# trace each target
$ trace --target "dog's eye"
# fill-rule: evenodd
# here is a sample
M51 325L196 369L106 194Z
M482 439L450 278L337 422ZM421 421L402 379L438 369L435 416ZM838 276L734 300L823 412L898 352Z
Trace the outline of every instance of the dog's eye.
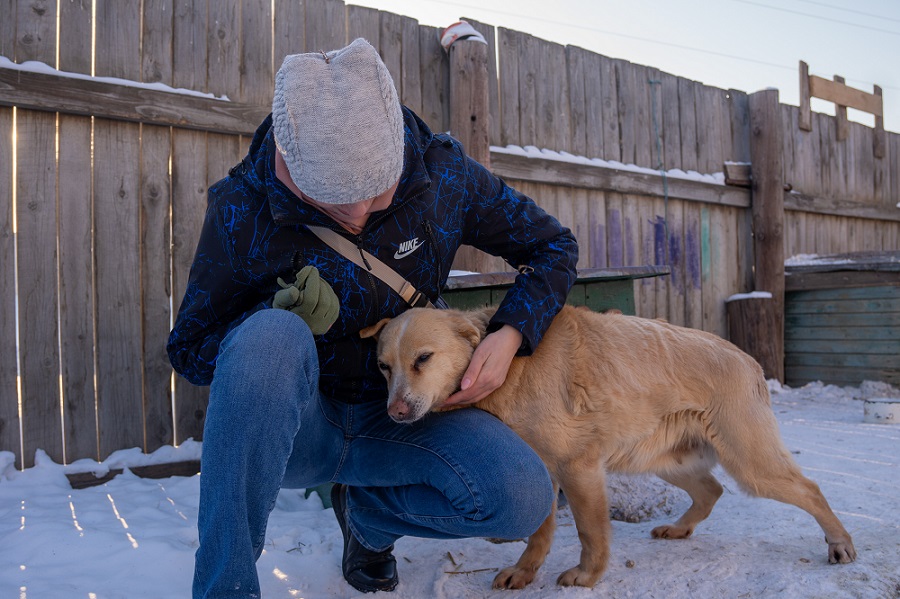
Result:
M433 353L424 353L417 357L415 362L415 366L418 367L424 364L432 357Z
M382 371L386 373L390 373L390 366L383 362L379 360L377 364L378 368Z

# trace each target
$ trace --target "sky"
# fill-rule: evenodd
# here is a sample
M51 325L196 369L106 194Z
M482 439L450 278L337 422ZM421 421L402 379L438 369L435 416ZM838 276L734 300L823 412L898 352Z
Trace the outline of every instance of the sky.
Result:
M613 520L608 571L594 589L556 590L556 577L578 561L579 545L571 510L561 509L553 548L533 584L523 591L491 591L491 582L499 569L513 564L525 546L522 542L493 544L479 538L443 541L405 537L395 543L400 583L389 599L542 599L549 597L584 599L736 597L808 599L827 597L896 598L900 583L900 461L896 449L900 440L900 424L865 423L863 398L900 397L900 390L881 383L842 388L815 383L791 390L770 380L773 407L785 443L807 476L815 481L852 537L859 557L850 565L828 565L823 534L812 517L795 507L745 495L720 468L714 473L726 489L709 518L686 540L651 540L650 529L677 518L689 505L687 494L654 478L611 475L608 480ZM199 444L191 442L146 456L137 449L117 451L102 465L85 460L63 467L39 454L37 467L17 472L11 452L0 452L0 597L24 599L152 599L189 596L198 534L199 476L143 480L129 471L100 486L74 490L68 484L65 472L199 457ZM332 509L324 509L319 495L282 489L269 522L263 554L257 565L264 597L272 599L334 599L379 597L355 592L340 575L342 540Z
M872 93L874 83L883 88L886 129L900 133L900 0L554 0L550 2L534 0L347 0L348 4L363 5L415 18L423 25L446 27L462 17L528 33L556 43L575 45L614 58L621 58L714 86L753 92L768 88L778 88L782 103L799 104L799 60L809 63L810 74L829 79L841 74L850 86ZM874 117L850 109L849 118L872 126ZM833 104L814 99L813 110L834 115Z

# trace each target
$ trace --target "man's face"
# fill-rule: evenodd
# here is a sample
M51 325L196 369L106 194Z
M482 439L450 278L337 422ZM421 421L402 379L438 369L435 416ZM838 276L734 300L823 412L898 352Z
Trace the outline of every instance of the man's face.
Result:
M302 199L328 215L336 221L354 223L368 215L374 212L386 209L390 204L398 185L396 182L393 186L381 194L372 198L358 202L346 204L331 204L319 202L301 192Z

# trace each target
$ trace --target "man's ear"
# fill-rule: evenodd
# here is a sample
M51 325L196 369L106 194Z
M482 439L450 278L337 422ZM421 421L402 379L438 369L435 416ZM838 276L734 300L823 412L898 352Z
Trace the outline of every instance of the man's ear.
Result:
M360 330L359 334L361 338L369 338L373 337L377 340L379 334L386 324L390 322L391 318L384 318L374 325L365 328Z

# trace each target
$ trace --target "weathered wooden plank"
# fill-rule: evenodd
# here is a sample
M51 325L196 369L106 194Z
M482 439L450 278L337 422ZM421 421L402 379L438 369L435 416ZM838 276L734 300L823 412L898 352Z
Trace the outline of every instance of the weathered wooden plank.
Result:
M608 167L602 167L541 158L534 158L499 152L492 152L491 157L492 171L503 177L547 183L568 187L583 187L643 195L663 196L664 192L663 179L658 175ZM744 208L749 207L749 191L743 188L705 183L694 180L669 177L667 183L668 197Z
M361 37L370 43L376 49L380 48L381 32L381 15L379 10L367 7L358 6L350 4L346 7L347 19L347 37L349 42Z
M86 2L60 2L58 7L59 13L59 64L57 68L63 71L87 74L91 73L92 19L92 3ZM0 50L0 55L4 54Z
M623 212L622 214L623 200L622 195L618 193L608 193L606 197L607 212L606 219L607 267L621 267L626 265L624 251Z
M305 2L275 2L273 18L274 42L274 50L273 62L276 73L282 64L285 56L295 54L307 52L306 41L306 19Z
M629 264L657 264L656 259L656 218L652 198L638 197L628 195L623 205L626 225L632 220L631 226L626 226L626 259ZM636 283L636 300L638 315L651 318L661 317L665 318L664 314L657 314L656 295L656 279L643 279ZM636 254L633 260L628 261L628 233L629 229L635 236Z
M710 213L715 209L711 206L703 205L700 209L700 235L701 257L701 270L702 316L700 328L707 331L714 331L716 323L715 319L717 306L722 298L715 295L713 284L713 251L712 228L711 224L712 220Z
M499 91L498 95L500 108L500 146L520 145L520 117L518 109L519 103L519 73L518 60L520 55L519 36L517 32L501 27L498 32L499 42L498 52L499 62Z
M39 61L54 66L56 61L56 20L57 4L56 0L32 1L18 1L18 10L11 12L15 19L15 28L16 42L14 55L8 57L19 63L30 61ZM3 16L4 20L9 17Z
M679 115L681 142L681 158L680 169L687 171L697 171L699 167L698 157L699 153L697 132L698 124L698 119L696 101L696 89L699 85L695 82L684 78L678 78Z
M189 272L193 259L206 210L207 174L207 134L175 129L173 133L172 160L172 208L173 252L172 256L174 305L180 305L186 289ZM181 443L188 438L201 439L208 398L208 388L193 386L180 376L175 376L175 443Z
M590 190L589 195L589 211L588 222L590 223L588 243L590 247L590 266L596 268L603 268L609 265L607 250L607 219L606 196L602 191Z
M603 141L602 146L602 153L598 157L608 160L622 161L621 128L619 114L619 93L616 75L616 62L612 59L598 55L601 86L600 92L603 129L602 134Z
M433 27L420 26L420 58L421 80L423 109L420 115L433 131L441 132L449 130L449 59L448 55L441 46L439 40L440 29ZM499 128L499 118L495 119Z
M171 85L172 79L172 47L173 43L174 21L173 0L143 0L143 13L141 23L142 29L141 46L141 82L160 82Z
M585 117L584 121L585 133L585 156L592 158L598 158L604 156L604 131L609 125L605 122L603 94L605 84L602 77L600 56L591 52L580 50L580 57L582 65L584 104ZM575 122L573 118L573 128Z
M306 27L307 51L311 52L320 51L330 51L345 46L347 41L345 27L345 3L341 0L306 0Z
M588 129L587 101L585 90L586 86L585 77L585 56L588 52L576 46L566 46L566 61L569 90L569 103L570 127L571 133L569 151L576 155L588 155L587 144Z
M241 73L240 0L218 0L208 4L207 52L208 70L206 80L206 89L217 96L226 96L231 100L238 101L241 95Z
M274 87L273 52L273 27L272 0L242 0L241 21L240 58L241 62L240 77L240 95L237 99L244 103L271 106Z
M900 279L897 285L887 285L858 288L848 288L840 287L810 291L802 291L794 292L789 295L790 305L786 307L788 312L794 310L807 311L803 306L809 302L856 300L895 300L900 299Z
M89 116L228 133L251 134L270 110L270 106L251 105L101 82L75 79L61 76L27 72L0 68L0 105L12 106L70 114Z
M638 214L641 238L639 259L641 264L657 264L656 244L657 240L656 230L657 220L657 212L655 203L652 198L642 197L638 209ZM647 318L654 318L658 317L656 304L657 294L657 284L655 280L649 279L642 279L635 282L635 308L637 315Z
M15 274L15 252L13 192L13 109L0 107L0 256L5 257L0 262L0 451L11 451L15 456L16 468L23 468L21 447L17 381L17 356Z
M537 122L539 118L538 91L539 82L542 78L540 68L538 39L528 34L518 33L519 54L518 61L518 79L519 89L518 98L519 128L518 145L533 145L539 147L544 147L538 136L538 126Z
M703 257L703 247L701 233L701 204L689 202L684 204L684 217L685 235L684 239L685 269L685 325L692 328L702 328L703 322L703 283L702 279Z
M203 92L208 92L207 78L209 47L207 32L207 2L203 0L175 0L173 11L172 85L177 88L183 88Z
M883 354L821 353L802 353L794 352L785 356L785 366L797 367L808 366L826 368L856 368L881 371L894 371L899 373L897 355L894 351L887 355Z
M897 343L900 338L900 327L855 327L833 326L807 326L804 322L786 327L785 336L786 340L801 341L848 341L865 343L870 342L880 343L884 342Z
M854 313L845 315L823 314L805 314L799 315L791 314L785 316L785 326L842 327L882 327L886 326L884 314L872 313ZM896 326L895 321L890 324Z
M423 94L421 84L421 77L418 23L415 19L403 17L400 24L402 37L401 72L398 91L402 102L417 114L421 113L423 105ZM487 107L483 120L488 121ZM487 62L491 62L492 55L488 54L489 58Z
M678 79L673 75L666 73L657 73L660 81L660 98L662 120L660 124L662 141L663 168L667 170L681 167L681 134L678 89Z
M724 300L736 291L730 287L730 271L736 267L733 263L734 255L729 253L728 249L732 242L735 232L732 225L729 213L717 207L710 207L710 243L713 250L711 254L711 299L713 304L709 313L710 319L705 329L727 339L727 320L725 311Z
M639 198L629 194L625 194L622 199L622 214L623 224L622 228L623 238L623 253L624 265L629 266L634 265L645 264L642 259L644 255L642 244L641 227L642 215L640 211L640 207Z
M833 139L835 134L834 119L818 113L812 113L812 129L807 137L801 137L803 144L794 131L794 167L792 184L795 191L826 197L834 197L839 188L838 181L841 171L837 161ZM800 156L801 152L807 152L808 156L804 158Z
M668 224L667 252L668 264L671 270L666 286L668 310L667 317L671 323L681 326L686 326L686 288L688 284L687 271L687 264L685 248L686 224L684 213L685 202L670 200L666 217Z
M649 168L656 168L657 164L654 158L656 154L655 145L655 134L653 120L652 94L654 86L650 84L651 76L651 69L645 66L632 63L630 67L633 72L633 77L632 81L634 94L632 101L636 105L635 140L635 164Z
M57 176L55 154L56 116L51 114L19 110L16 119L17 167L16 188L16 240L20 365L24 459L26 466L33 464L35 450L43 449L57 462L64 461L63 440L60 413L58 327L56 301L57 273Z
M844 199L839 196L817 197L793 191L784 194L784 206L786 210L810 212L820 215L828 215L846 217L866 218L875 220L900 222L900 214L897 209L880 205L863 204L850 200ZM848 248L838 247L834 251L840 251ZM820 253L830 253L832 250L824 251ZM888 227L888 222L883 224Z
M171 367L165 350L170 321L170 226L171 200L169 172L171 145L171 130L166 127L141 126L140 231L141 255L141 295L143 338L143 388L144 452L151 452L163 445L174 443L171 393Z
M626 164L636 164L637 158L637 105L635 101L636 94L634 77L635 71L629 62L617 59L613 61L615 68L615 77L617 88L617 110L619 126L621 154L620 161Z
M588 191L582 189L564 190L560 197L558 209L561 218L565 213L571 220L569 226L579 243L579 257L577 266L579 270L596 266L593 261L591 237L592 233L590 222L590 200Z
M821 272L794 272L785 277L786 291L795 291L817 289L826 289L842 287L863 287L893 285L900 285L900 273L894 272L847 271Z
M218 181L226 176L230 168L241 161L246 150L242 145L238 136L213 134L207 134L207 164L206 175L207 187L211 186Z
M11 60L15 60L16 52L16 29L18 0L0 0L0 12L6 17L0 20L0 56L5 56Z
M699 154L698 159L699 172L708 173L718 172L722 170L722 164L726 156L722 133L724 121L723 114L727 109L725 105L724 91L720 89L699 84L696 88L697 98L697 138Z
M121 78L136 81L141 80L141 0L122 0L117 2L100 2L95 5L96 19L94 24L96 33L95 75Z
M896 288L892 297L868 297L861 294L853 299L842 299L820 298L803 300L795 298L790 305L786 307L786 314L832 314L837 317L848 314L876 312L882 314L885 320L885 326L889 326L895 319L900 326L900 288ZM856 292L862 291L857 288Z
M730 156L730 161L741 162L750 162L750 119L749 96L746 92L734 89L728 90L730 115L731 137L732 142ZM790 137L788 134L783 137Z
M564 46L539 39L534 39L538 70L535 74L536 119L535 126L536 137L532 142L535 146L562 151L571 151L571 143L569 91L566 63L566 51Z
M463 18L481 33L487 42L488 48L488 76L489 110L490 117L489 121L490 143L495 144L502 144L501 127L500 120L499 85L498 70L496 57L498 52L495 27L469 18ZM423 83L423 96L426 92Z
M58 188L58 202L60 356L66 458L68 462L84 458L99 459L95 394L95 365L94 340L96 327L92 268L91 157L91 140L92 126L90 118L59 115L59 140L58 168L59 180L66 182Z
M140 178L137 166L140 162L140 125L95 119L95 165L102 165L107 176L94 178L94 213L97 314L97 397L100 459L104 459L113 451L124 448L142 447L144 441L142 415L142 327L140 241Z
M489 129L487 120L489 99L487 87L488 69L487 49L485 45L474 41L462 40L453 44L450 49L450 131L461 143L470 157L489 168L491 157L489 145Z
M402 96L402 87L403 25L403 18L399 15L381 10L380 15L380 43L378 49L382 59L391 74L398 93Z

